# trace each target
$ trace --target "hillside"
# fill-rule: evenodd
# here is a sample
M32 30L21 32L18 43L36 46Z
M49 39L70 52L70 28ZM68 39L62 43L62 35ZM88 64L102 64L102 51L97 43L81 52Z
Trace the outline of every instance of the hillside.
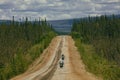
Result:
M73 24L73 19L68 19L64 20L56 20L48 21L57 32L61 32L70 33L71 32L72 22Z

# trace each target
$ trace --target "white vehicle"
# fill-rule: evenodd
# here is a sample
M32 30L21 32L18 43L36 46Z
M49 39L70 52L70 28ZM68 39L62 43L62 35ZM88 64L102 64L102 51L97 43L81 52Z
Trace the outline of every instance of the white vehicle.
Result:
M59 65L61 69L64 65L64 61L61 59L60 58Z

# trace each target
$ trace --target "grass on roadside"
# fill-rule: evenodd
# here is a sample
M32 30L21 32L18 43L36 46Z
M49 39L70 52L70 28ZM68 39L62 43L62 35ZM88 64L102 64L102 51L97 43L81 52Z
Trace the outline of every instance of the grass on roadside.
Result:
M94 73L96 75L101 77L105 80L120 80L120 67L115 64L115 62L109 61L106 59L96 54L96 53L93 46L88 44L85 44L81 42L80 38L73 39L75 40L76 47L77 46L80 53L81 57L83 61L86 66L86 69L90 72Z
M42 54L43 50L47 47L53 38L54 37L57 35L53 32L49 32L49 33L45 35L42 37L40 42L34 45L30 48L24 52L20 49L16 52L18 53L14 55L10 62L11 63L9 63L5 66L0 68L0 80L7 80L13 77L26 71L31 63Z

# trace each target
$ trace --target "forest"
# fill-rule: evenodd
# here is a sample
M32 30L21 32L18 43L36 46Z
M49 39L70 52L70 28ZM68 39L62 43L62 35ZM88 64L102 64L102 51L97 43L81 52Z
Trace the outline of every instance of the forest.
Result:
M87 65L88 69L98 75L102 74L102 77L106 80L119 80L120 78L120 18L113 15L109 16L103 15L99 17L91 17L83 18L78 21L79 20L75 21L77 20L74 21L71 34L75 41L79 51L80 51L83 59L83 62Z
M29 21L27 17L26 17L25 21L23 21L19 22L14 20L14 15L13 18L10 22L4 22L0 24L0 80L7 80L14 76L24 72L33 61L38 57L39 57L42 52L49 44L54 36L56 35L51 25L46 22L48 21L44 20L40 20L40 18L37 22L37 20L33 21Z

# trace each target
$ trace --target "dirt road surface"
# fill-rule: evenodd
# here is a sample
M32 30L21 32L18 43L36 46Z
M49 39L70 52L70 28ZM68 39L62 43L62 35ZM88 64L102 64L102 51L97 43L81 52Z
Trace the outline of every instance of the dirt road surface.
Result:
M85 66L82 61L79 53L77 50L77 48L75 47L73 39L69 36L58 36L54 38L50 44L47 49L45 49L43 53L39 58L34 61L32 65L30 65L29 69L24 73L13 78L10 80L101 80L103 79L99 78L92 74L86 71ZM65 55L64 64L63 68L60 68L59 65L59 61L61 57L61 54L64 54Z

